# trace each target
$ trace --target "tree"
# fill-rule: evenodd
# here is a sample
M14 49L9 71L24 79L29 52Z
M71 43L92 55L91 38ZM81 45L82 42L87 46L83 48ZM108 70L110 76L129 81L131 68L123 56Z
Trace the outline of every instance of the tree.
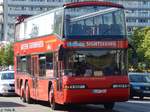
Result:
M145 31L145 35L142 45L141 43L141 48L144 52L144 57L148 60L150 61L150 26L148 30L147 31L146 33Z
M8 65L13 65L14 55L13 49L13 45L12 44L8 44L5 48L4 56L6 57L4 57L5 63L8 67Z
M138 63L139 63L138 65L143 65L147 64L145 65L150 66L150 27L146 27L144 28L138 28L134 31L132 36L131 37L131 43L134 47L137 53L138 59ZM140 67L142 66L138 66Z
M0 66L4 65L3 64L4 54L4 49L2 48L0 48Z
M7 44L4 46L0 48L0 65L2 66L6 66L13 65L14 52L13 51L13 45L14 44L11 43Z

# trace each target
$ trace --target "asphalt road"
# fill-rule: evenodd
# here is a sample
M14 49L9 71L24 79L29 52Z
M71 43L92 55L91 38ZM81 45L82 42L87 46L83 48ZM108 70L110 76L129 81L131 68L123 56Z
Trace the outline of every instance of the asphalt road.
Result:
M99 105L85 105L75 106L67 107L63 107L63 109L55 111L56 112L150 112L150 99L146 98L143 100L133 99L126 102L116 103L115 108L114 107L113 111L109 111L104 109L103 106ZM0 112L53 112L50 108L46 102L37 102L34 104L27 104L22 102L19 97L0 97Z

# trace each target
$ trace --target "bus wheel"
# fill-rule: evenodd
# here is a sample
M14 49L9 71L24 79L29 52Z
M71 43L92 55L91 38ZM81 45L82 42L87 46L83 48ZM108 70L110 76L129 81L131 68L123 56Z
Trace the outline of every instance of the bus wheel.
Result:
M129 99L133 99L134 96L130 94Z
M112 103L106 103L104 104L104 108L108 110L112 110L115 104L114 102Z
M20 99L24 102L26 102L25 93L23 85L21 85L20 92Z
M55 102L54 93L53 87L52 86L49 92L49 100L50 106L52 110L56 110L59 109L60 105Z
M26 97L26 102L30 104L31 102L32 104L32 99L30 97L30 93L28 83L26 83L25 96L26 96L25 99Z
M142 96L140 96L140 100L143 100L144 97Z

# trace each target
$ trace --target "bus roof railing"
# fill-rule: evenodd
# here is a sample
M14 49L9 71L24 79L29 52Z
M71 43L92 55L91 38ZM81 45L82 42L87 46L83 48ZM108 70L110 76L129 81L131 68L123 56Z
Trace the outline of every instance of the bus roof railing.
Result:
M70 21L71 22L75 22L80 20L89 18L94 17L100 15L109 13L113 11L117 11L119 9L115 8L108 8L110 9L106 9L95 12L84 15L77 17L72 18Z

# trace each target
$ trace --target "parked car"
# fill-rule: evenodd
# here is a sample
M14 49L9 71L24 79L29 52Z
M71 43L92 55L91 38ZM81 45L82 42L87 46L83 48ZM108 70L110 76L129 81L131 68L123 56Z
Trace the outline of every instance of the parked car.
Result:
M15 85L14 80L15 82L14 77L14 71L1 71L0 74L0 95L15 95Z
M148 73L129 73L128 77L129 75L130 85L130 95L131 99L133 96L137 96L141 98L139 99L143 99L143 97L150 97L150 74Z

